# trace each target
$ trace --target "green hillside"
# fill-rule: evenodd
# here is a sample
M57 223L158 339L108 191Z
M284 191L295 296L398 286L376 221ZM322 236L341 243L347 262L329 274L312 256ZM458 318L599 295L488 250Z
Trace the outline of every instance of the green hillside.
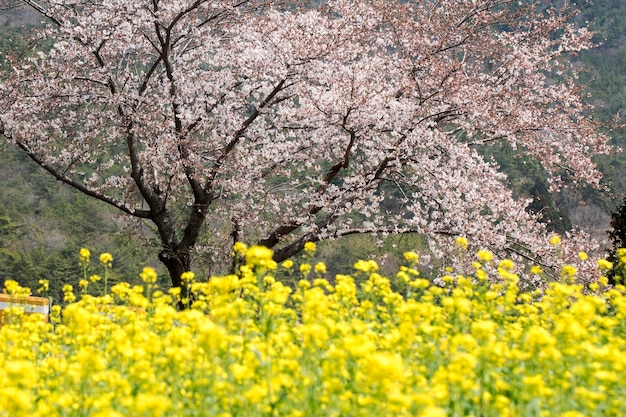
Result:
M139 244L137 231L122 232L113 212L103 205L56 181L15 149L5 145L1 150L0 175L0 202L0 282L10 278L26 283L32 288L37 288L39 279L48 279L51 284L51 295L59 297L61 287L67 283L75 285L83 273L78 261L78 254L81 247L88 247L97 255L103 251L112 252L120 276L132 277L143 260L149 259L149 251L141 249L143 245ZM95 255L89 273L97 274L102 272Z

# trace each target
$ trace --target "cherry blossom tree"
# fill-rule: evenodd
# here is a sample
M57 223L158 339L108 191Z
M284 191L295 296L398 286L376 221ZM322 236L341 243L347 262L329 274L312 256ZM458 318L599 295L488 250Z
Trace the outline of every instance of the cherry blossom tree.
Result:
M571 23L569 9L545 8L545 3L498 0L347 0L307 1L237 0L22 0L43 15L47 25L32 34L31 48L11 56L12 71L0 79L0 133L57 179L135 219L153 224L161 243L160 256L176 287L198 254L228 260L235 240L272 247L277 262L300 252L306 243L361 233L421 233L434 239L463 235L476 244L524 254L541 251L543 227L525 209L528 202L514 200L504 175L481 157L480 148L500 140L539 160L557 188L564 173L573 181L598 185L601 177L590 157L608 152L607 137L599 133L574 83L576 72L566 57L590 46L590 32Z

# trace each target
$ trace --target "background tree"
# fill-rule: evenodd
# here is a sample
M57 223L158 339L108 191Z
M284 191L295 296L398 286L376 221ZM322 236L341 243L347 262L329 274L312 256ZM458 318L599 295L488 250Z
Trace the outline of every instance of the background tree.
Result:
M612 246L608 252L608 256L607 259L614 265L614 269L607 272L607 276L611 284L616 284L616 274L624 272L619 270L624 265L620 265L620 260L618 254L618 250L626 247L626 197L620 206L616 210L611 212L611 227L608 233Z
M360 233L420 233L433 238L461 234L482 245L541 253L541 227L525 209L527 202L514 200L504 177L476 151L481 145L501 141L539 160L555 186L564 172L573 180L599 185L600 176L590 156L610 151L573 86L576 73L564 56L589 47L590 33L568 22L571 13L563 9L545 9L543 1L527 5L499 0L421 2L380 0L315 2L163 0L129 2L125 0L51 2L23 0L47 18L47 28L34 33L28 49L14 54L11 75L0 80L0 132L55 178L137 220L152 224L161 242L160 260L165 264L176 287L197 253L226 261L234 239L274 248L277 262L300 251L305 243Z

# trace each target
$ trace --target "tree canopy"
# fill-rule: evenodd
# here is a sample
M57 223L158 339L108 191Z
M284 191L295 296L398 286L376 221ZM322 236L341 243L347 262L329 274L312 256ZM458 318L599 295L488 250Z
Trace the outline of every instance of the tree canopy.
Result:
M228 261L235 240L272 247L277 262L298 253L306 243L361 233L419 233L434 239L463 235L478 245L543 254L542 226L526 210L527 201L515 201L503 175L477 151L483 145L501 141L540 162L556 188L563 177L597 186L601 176L590 157L611 151L573 83L577 74L566 55L591 47L591 33L571 22L572 12L562 8L545 8L545 3L492 0L393 1L385 0L280 1L124 0L47 2L23 0L47 18L46 28L33 32L28 47L10 57L11 72L0 80L0 132L55 178L139 221L152 223L163 247L159 255L176 286L196 255L203 253Z

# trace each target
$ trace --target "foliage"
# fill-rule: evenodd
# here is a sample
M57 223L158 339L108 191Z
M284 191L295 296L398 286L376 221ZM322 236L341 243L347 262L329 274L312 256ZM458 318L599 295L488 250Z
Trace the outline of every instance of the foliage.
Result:
M511 260L496 261L491 251L478 251L470 271L450 271L436 286L417 272L419 257L414 251L405 253L405 264L390 279L379 274L375 261L357 261L350 275L337 275L331 285L320 265L284 263L277 265L267 247L234 246L242 262L236 273L199 283L190 272L182 277L194 294L193 301L175 287L166 294L157 287L155 270L146 267L141 274L142 285L116 284L106 296L89 296L90 283L85 284L80 295L65 287L66 307L54 306L50 324L35 315L26 316L17 304L8 311L0 331L0 416L237 416L362 416L381 415L430 417L452 415L498 416L620 416L626 413L623 351L626 347L626 286L607 287L605 277L586 286L576 283L576 269L567 265L561 270L563 281L546 283L542 290L524 292ZM18 300L28 292L10 280L4 289ZM291 288L274 277L290 273L298 282ZM181 312L175 309L177 299L192 307ZM459 250L465 250L469 241L457 239ZM81 259L90 259L89 251L82 250ZM306 250L311 256L316 249L310 243ZM597 263L606 268L606 260Z
M607 259L615 265L618 265L620 261L619 253L620 249L626 247L626 197L622 204L615 211L611 212L611 229L607 232L612 245ZM608 276L611 283L615 283L616 277L615 271L613 269Z
M601 178L590 157L611 151L573 85L577 74L566 58L590 46L590 34L569 20L570 14L560 8L545 8L544 2L456 1L421 2L388 0L307 2L257 1L175 1L39 2L23 0L46 17L49 25L34 34L28 51L9 57L14 70L0 81L0 130L5 137L55 178L141 222L151 222L161 243L160 257L176 287L197 256L206 253L227 269L232 242L240 240L273 248L277 262L300 252L306 243L361 233L418 233L434 241L463 234L484 245L508 249L524 247L538 254L543 229L525 209L525 202L514 199L504 177L476 151L488 143L503 142L539 161L554 186L565 168L574 181L598 185Z

